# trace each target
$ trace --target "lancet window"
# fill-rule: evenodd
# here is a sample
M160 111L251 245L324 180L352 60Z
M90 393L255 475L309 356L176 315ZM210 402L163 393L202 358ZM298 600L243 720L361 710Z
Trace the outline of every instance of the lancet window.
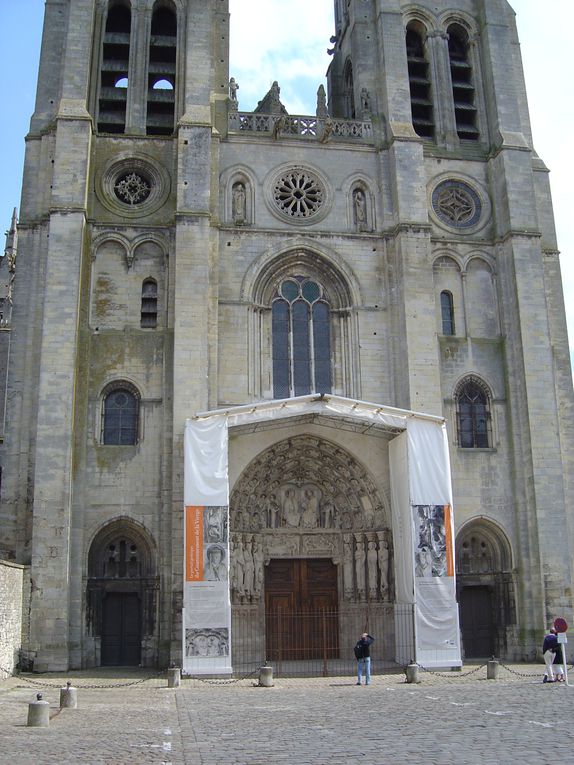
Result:
M406 33L406 43L412 118L414 130L421 137L434 138L434 122L433 105L431 95L431 84L428 63L423 36L418 28L410 24Z
M102 443L106 445L134 445L138 442L139 406L139 394L133 386L125 382L109 385L104 395L102 406Z
M491 444L491 425L490 398L485 386L478 380L474 378L468 378L459 386L456 396L458 441L458 445L463 448L489 448Z

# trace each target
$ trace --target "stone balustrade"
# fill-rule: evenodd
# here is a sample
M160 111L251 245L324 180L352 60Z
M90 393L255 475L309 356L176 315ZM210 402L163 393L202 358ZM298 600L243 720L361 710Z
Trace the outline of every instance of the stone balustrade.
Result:
M291 115L269 115L251 112L237 112L229 112L228 126L231 133L260 133L269 135L316 140L337 139L347 141L372 141L373 133L371 120L363 121L327 118L320 118L313 116Z

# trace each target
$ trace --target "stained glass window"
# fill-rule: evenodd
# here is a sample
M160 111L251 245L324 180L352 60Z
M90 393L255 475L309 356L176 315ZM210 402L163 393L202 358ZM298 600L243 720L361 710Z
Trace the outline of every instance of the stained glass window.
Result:
M138 420L139 400L133 391L126 387L113 388L104 398L103 405L102 442L107 445L133 445L137 443L138 429Z
M457 397L458 442L460 447L467 448L489 448L491 444L489 400L485 390L475 380L469 380L460 387Z
M321 285L314 280L299 276L287 279L280 284L272 306L273 366L273 390L275 399L304 395L314 392L331 392L331 368L330 306Z

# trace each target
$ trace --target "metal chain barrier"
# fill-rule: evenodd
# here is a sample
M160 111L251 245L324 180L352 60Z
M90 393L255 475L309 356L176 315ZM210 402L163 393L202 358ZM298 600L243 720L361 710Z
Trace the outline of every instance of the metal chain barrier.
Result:
M133 681L117 683L94 684L74 685L74 687L85 689L100 689L130 687L137 685L159 677L165 674L165 669ZM49 688L58 688L62 686L62 681L54 682L46 682L30 678L18 673L10 671L0 666L0 671L7 674L6 681L10 677L15 677L24 682L34 686Z
M456 680L465 678L475 674L479 672L483 668L488 667L486 663L478 666L475 668L466 672L456 672L446 673L434 670L429 669L418 663L417 662L417 666L423 671L429 674L445 678L452 680Z
M221 686L234 684L252 677L259 672L259 669L255 669L249 673L244 675L233 678L218 679L214 678L205 678L197 676L185 676L189 679L196 680L202 683L210 685L219 685Z
M521 672L512 668L505 664L500 660L498 660L501 667L511 674L521 677L526 678L540 678L540 672L534 673L527 673ZM541 666L541 673L543 670Z

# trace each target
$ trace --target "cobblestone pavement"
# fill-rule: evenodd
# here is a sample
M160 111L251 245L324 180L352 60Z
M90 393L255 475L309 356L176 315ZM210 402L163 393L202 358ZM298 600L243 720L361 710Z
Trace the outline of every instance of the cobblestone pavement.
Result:
M252 679L224 685L185 679L180 688L169 690L164 676L133 685L133 681L147 677L143 672L97 671L0 679L0 761L1 765L360 765L385 765L399 761L417 765L484 765L574 763L574 689L561 684L541 684L542 667L533 665L514 665L509 669L501 668L499 680L487 680L485 667L473 673L467 667L462 673L424 674L419 685L406 684L403 674L374 676L370 687L357 687L353 678L276 679L274 688L257 688ZM51 721L48 729L26 727L27 705L39 690L51 704ZM59 709L59 688L70 678L78 689L78 710Z

